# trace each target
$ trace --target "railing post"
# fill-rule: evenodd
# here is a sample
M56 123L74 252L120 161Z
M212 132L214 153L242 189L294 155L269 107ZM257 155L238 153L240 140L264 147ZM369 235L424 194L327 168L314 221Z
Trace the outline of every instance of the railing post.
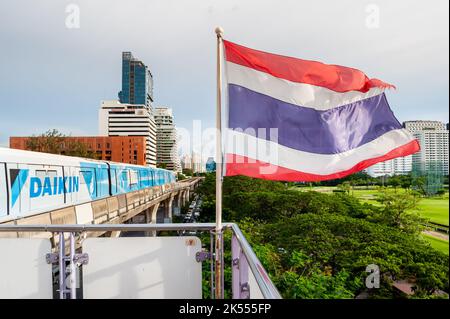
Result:
M224 284L223 286L224 278L224 265L223 261L224 257L223 250L223 237L224 233L222 229L218 231L215 229L210 231L214 238L211 237L213 244L212 252L214 252L213 259L214 266L213 270L214 278L214 292L212 296L216 299L224 299Z
M59 262L59 298L61 299L65 299L65 273L66 275L65 266L65 245L64 232L59 232Z
M69 278L70 286L70 299L76 299L76 289L77 283L76 272L75 251L75 236L73 232L71 232L70 235L70 280Z
M247 258L245 256L241 250L240 252L239 263L240 289L240 299L250 299L251 293L250 287L249 284L249 266Z
M232 299L240 299L240 286L239 265L240 247L237 238L236 238L233 233L231 241L232 264Z
M243 253L238 240L234 234L232 236L231 250L232 248L232 295L233 299L250 299L250 292L248 282L248 273L249 267L248 262L246 258Z
M213 257L210 261L210 278L211 298L212 300L215 296L214 291L215 293L215 286L214 277L215 279L214 268L215 265L214 260L214 256L212 255ZM211 229L210 234L210 250L211 254L212 254L216 253L214 251L214 233Z

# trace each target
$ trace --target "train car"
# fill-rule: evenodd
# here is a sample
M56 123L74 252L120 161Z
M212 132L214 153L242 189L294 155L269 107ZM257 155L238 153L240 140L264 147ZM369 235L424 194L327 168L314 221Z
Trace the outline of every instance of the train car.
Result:
M170 171L143 166L133 165L42 153L10 149L0 147L0 221L26 216L111 196L130 192L156 186L161 187L175 183L175 174Z

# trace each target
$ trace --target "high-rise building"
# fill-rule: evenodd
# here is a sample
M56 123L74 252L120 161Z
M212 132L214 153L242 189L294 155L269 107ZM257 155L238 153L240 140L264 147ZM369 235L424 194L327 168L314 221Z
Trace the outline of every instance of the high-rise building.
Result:
M200 173L204 171L202 163L202 159L200 155L197 153L193 152L192 155L192 162L193 172L196 173Z
M119 102L126 104L134 104L150 106L153 101L153 77L147 66L141 61L133 57L132 52L122 52L122 89L119 93Z
M448 125L439 121L425 121L420 120L416 121L407 121L403 123L404 127L411 132L418 141L421 147L420 151L412 155L412 163L413 167L423 170L431 170L438 169L445 175L449 175L449 136Z
M390 175L388 176L397 175L402 175L410 173L412 169L412 155L408 155L410 156L400 157L390 160L378 163L366 169L366 172L373 177Z
M99 115L99 134L109 136L142 136L146 138L146 164L150 166L156 166L156 129L154 121L152 105L153 97L153 78L151 73L147 66L141 61L133 57L132 52L122 52L122 89L119 93L119 101L115 100L102 101L100 106Z
M88 136L74 137L70 136L61 138L61 155L66 155L66 153L73 143L81 143L86 145L86 149L94 155L96 159L117 162L140 165L146 165L146 138L142 136L116 136L112 137L104 136ZM31 137L10 137L10 148L25 150L30 150L28 142Z
M403 122L403 127L409 131L414 134L415 132L427 130L426 131L432 130L433 131L443 131L447 130L446 126L443 122L437 121L419 120L415 120L417 121L407 121Z
M181 158L181 163L182 169L193 169L192 162L192 158L188 155L183 155Z
M156 128L151 106L145 106L147 105L126 104L120 103L116 100L101 101L99 113L99 135L106 136L143 136L146 140L146 165L156 167Z
M181 159L181 163L182 169L188 169L192 170L193 173L200 173L204 171L202 167L202 163L200 155L194 152L192 152L192 156L188 155L183 155Z
M181 165L178 153L178 140L172 109L165 107L155 107L154 117L157 131L156 138L157 152L157 164L175 172L181 172Z
M415 154L413 154L413 167L423 170L440 170L444 176L449 174L449 130L424 130L413 133L414 137L417 138L421 146L421 150Z
M449 169L448 138L449 140L448 125L439 121L419 120L414 121L405 121L402 126L409 131L419 142L421 149L419 152L408 156L394 159L386 162L378 163L367 169L368 173L373 176L400 174L405 174L411 172L414 168L424 170L439 169L444 175L448 175Z

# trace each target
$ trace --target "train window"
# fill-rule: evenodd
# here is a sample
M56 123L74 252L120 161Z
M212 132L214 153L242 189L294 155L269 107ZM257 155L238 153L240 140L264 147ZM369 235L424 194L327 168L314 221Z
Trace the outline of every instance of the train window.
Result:
M54 177L57 177L57 171L55 170L51 170L47 171L47 176L51 178L52 181Z
M80 174L80 184L86 184L86 180L90 181L92 178L92 172L90 171L80 171L79 176Z
M111 188L114 195L117 191L118 193L117 182L118 184L117 174L117 170L112 168L111 168L110 172L111 176Z
M36 177L43 178L47 177L46 176L46 172L47 174L46 170L36 170L35 173Z
M48 170L47 172L47 176L50 177L50 183L53 187L55 180L54 178L57 177L57 171L55 170Z
M35 176L41 179L48 178L46 177L50 178L48 179L51 186L53 186L55 182L55 178L57 177L57 171L55 170L36 170L35 172Z
M138 180L137 172L133 170L130 170L130 185L132 185L137 184Z

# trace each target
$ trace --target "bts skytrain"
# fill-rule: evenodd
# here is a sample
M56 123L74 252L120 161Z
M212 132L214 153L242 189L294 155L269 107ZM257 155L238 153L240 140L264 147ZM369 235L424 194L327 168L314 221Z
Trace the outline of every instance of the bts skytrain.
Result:
M143 166L57 155L4 148L0 148L0 221L16 218L95 200L106 197L130 192L150 187L162 186L176 182L175 174L171 171Z

